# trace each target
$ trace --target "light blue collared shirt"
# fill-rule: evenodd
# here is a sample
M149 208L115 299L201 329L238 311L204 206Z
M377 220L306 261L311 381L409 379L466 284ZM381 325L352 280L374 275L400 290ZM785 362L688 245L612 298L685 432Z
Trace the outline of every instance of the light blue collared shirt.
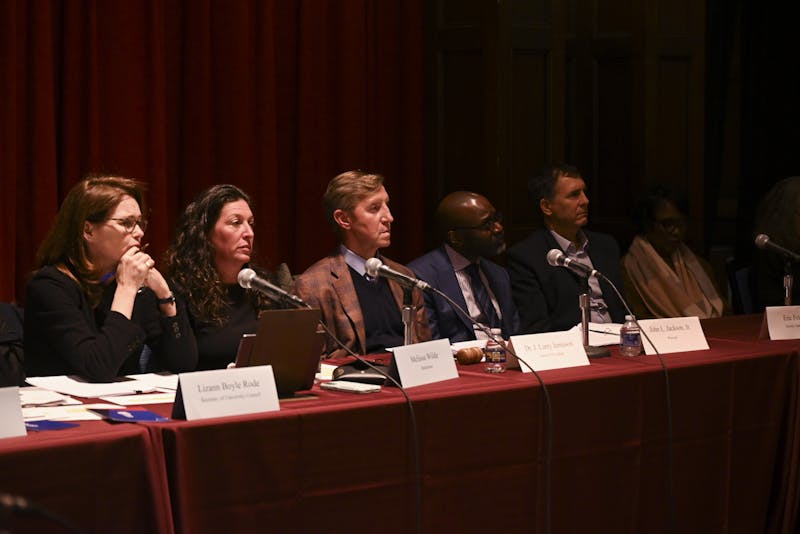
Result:
M577 261L594 269L592 262L587 250L589 244L588 237L581 231L578 232L577 237L580 244L576 247L573 242L563 237L554 231L550 229L551 234L565 254L569 258ZM612 320L606 304L597 278L593 276L588 279L590 294L591 322L600 323L610 323Z
M366 260L342 244L341 243L340 250L344 257L346 264L353 269L363 277L366 273L366 265L365 267Z

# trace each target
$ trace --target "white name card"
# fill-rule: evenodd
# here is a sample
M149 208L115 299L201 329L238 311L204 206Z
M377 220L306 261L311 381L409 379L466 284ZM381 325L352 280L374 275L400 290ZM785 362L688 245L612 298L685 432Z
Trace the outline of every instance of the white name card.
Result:
M405 388L438 382L459 377L448 338L397 347L393 349L394 358L401 384Z
M275 411L280 409L272 367L268 365L184 373L178 374L178 386L172 418L181 418L180 406L184 409L186 420L192 420Z
M707 350L709 347L698 317L679 317L677 318L649 319L638 321L641 329L645 332L657 349L660 354L701 350ZM648 341L646 337L641 335L642 343L646 354L651 355L656 354L654 347Z
M508 355L510 367L518 365L523 372L542 371L588 365L590 364L583 345L581 332L575 330L511 336L510 340L514 353L522 360L518 364L512 363L514 359L512 355ZM528 368L529 364L533 369Z
M27 434L23 418L19 389L19 387L8 387L0 388L0 438L24 436Z
M796 339L800 338L800 306L773 306L765 308L765 313L764 318L767 324L767 328L770 340L781 340Z

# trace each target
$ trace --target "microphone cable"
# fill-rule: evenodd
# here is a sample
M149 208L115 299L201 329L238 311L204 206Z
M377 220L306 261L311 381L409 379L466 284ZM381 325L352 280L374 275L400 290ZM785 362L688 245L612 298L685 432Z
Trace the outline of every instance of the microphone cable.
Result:
M23 497L16 495L0 493L0 511L9 517L17 514L43 518L59 525L65 530L74 534L85 534L86 531L80 528L61 515L51 511ZM0 532L10 532L3 530L0 526Z
M665 387L665 395L667 426L667 452L668 474L668 509L670 525L670 532L677 532L677 521L674 496L674 469L673 446L673 430L672 409L669 374L668 369L662 356L646 332L639 324L638 320L617 288L612 281L603 274L596 270L598 276L608 283L612 288L624 306L628 314L634 317L634 321L641 333L653 349L663 370Z
M415 497L415 515L416 533L421 534L422 530L422 516L421 512L422 504L421 472L420 461L418 430L414 406L407 392L398 381L388 373L363 357L344 344L329 328L321 319L318 323L330 338L341 348L361 363L382 375L395 386L403 395L408 406L411 435L410 436L414 477ZM297 298L307 309L313 309L313 307L298 297ZM290 302L299 307L299 302L295 301Z
M545 428L546 435L545 442L545 522L547 534L551 533L551 509L552 495L551 490L552 468L552 446L553 424L551 400L546 385L538 372L527 362L518 356L511 346L500 336L496 336L487 325L474 320L462 307L447 295L434 286L428 285L431 290L443 298L457 311L470 321L473 325L478 327L491 339L502 346L506 351L510 353L520 362L530 369L536 378L542 390L544 400L546 421Z

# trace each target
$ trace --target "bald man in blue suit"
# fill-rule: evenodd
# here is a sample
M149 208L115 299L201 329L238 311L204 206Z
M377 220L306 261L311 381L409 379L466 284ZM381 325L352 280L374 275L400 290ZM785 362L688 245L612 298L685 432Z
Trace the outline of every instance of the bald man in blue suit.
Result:
M459 190L447 196L440 202L436 215L437 226L445 241L442 245L408 264L416 275L447 295L469 314L470 318L466 317L441 296L430 293L425 293L425 305L433 339L448 338L451 343L476 339L473 320L490 327L500 328L505 339L519 331L519 316L512 297L509 275L503 267L485 258L502 253L505 249L504 232L501 217L489 200L478 194ZM484 334L478 330L477 338L486 338Z

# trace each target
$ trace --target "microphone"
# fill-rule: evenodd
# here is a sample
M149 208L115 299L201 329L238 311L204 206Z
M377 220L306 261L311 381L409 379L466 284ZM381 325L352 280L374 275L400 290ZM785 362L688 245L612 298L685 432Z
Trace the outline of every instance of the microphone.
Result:
M424 291L428 291L433 288L426 282L397 271L385 265L379 258L374 257L366 260L365 265L367 274L372 277L382 276L393 280L404 286L417 288Z
M794 262L800 262L800 255L797 254L775 243L765 234L758 234L755 239L755 245L759 248L765 250L769 249L785 257L785 258Z
M547 254L547 261L550 266L561 266L566 268L579 275L587 278L593 276L600 278L603 277L599 271L581 263L568 257L559 249L551 249Z
M254 289L261 292L271 299L278 301L283 300L288 302L297 307L307 308L311 307L297 296L287 292L271 283L263 278L258 276L254 270L249 268L244 268L238 274L237 279L240 286L247 289Z

